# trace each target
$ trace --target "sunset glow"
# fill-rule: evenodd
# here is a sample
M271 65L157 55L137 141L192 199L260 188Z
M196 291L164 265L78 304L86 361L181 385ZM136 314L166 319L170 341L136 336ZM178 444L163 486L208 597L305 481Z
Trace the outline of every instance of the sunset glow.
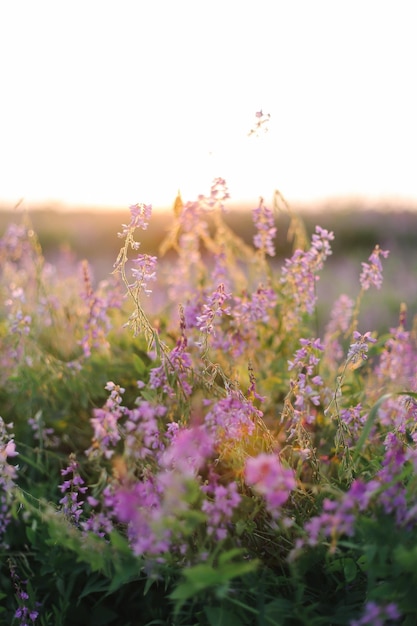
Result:
M269 199L277 187L289 200L311 201L342 196L417 199L417 181L415 164L417 92L413 81L417 44L414 34L413 3L364 2L337 3L326 0L293 3L276 1L195 3L188 0L114 3L93 1L65 4L44 0L35 3L24 0L0 6L1 98L0 111L0 203L14 205L22 197L27 205L51 201L68 205L124 207L135 202L151 202L156 206L170 205L179 188L186 199L207 191L214 176L222 176L228 181L232 200L251 200L261 195ZM248 137L257 111L270 114L269 133Z

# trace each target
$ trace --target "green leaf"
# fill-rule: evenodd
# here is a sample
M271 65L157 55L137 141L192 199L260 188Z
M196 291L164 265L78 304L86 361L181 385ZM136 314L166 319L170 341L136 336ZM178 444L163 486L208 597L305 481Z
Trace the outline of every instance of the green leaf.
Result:
M351 558L348 558L343 561L343 569L345 577L347 583L350 583L354 581L356 577L358 572L358 568L355 561Z
M235 610L232 614L232 612L221 607L214 607L206 606L204 608L204 612L209 622L210 626L242 626L242 617L237 615Z
M144 376L146 372L146 365L142 359L136 354L134 354L132 358L133 364L135 371L139 376L140 377Z
M356 444L352 459L353 463L356 462L365 443L369 435L372 428L374 422L377 416L379 409L383 402L395 394L387 393L380 397L370 411L367 419L364 426L361 434Z
M110 541L112 546L120 553L126 555L131 555L132 553L131 549L128 542L126 538L116 531L112 530L110 534Z
M80 594L78 598L80 600L85 597L93 593L102 592L106 592L109 586L109 582L108 579L105 579L96 575L91 577L87 582L83 590Z

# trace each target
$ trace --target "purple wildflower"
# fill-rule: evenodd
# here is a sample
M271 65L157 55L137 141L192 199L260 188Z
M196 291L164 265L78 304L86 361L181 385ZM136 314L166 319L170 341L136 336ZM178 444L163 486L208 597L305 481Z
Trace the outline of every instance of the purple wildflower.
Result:
M135 266L131 271L132 275L135 280L134 284L129 286L135 289L142 291L148 296L153 291L148 287L148 283L156 280L156 270L157 258L158 257L146 254L140 254L132 261Z
M126 236L131 229L140 228L143 230L147 229L152 212L152 205L147 205L143 203L132 205L129 208L131 216L130 224L122 224L123 228L122 232L119 236Z
M167 410L163 405L156 405L144 400L138 400L136 409L126 410L127 419L124 424L123 429L125 436L125 455L134 459L142 459L164 449L159 435L159 430L158 419L164 416Z
M362 262L362 271L360 277L360 283L363 290L368 290L372 285L378 289L381 287L383 278L382 273L382 265L380 257L388 258L389 251L381 250L378 245L377 245L369 258L369 263Z
M65 495L58 501L62 506L62 511L69 520L77 526L79 523L79 519L83 512L84 499L80 500L79 495L84 496L87 490L85 483L79 472L79 466L74 455L71 455L68 467L61 470L61 475L67 477L64 482L59 485L60 492Z
M162 455L160 462L162 468L179 471L184 476L194 477L213 453L214 449L214 444L213 439L204 426L197 426L188 428L179 429L172 439L169 446Z
M161 495L155 481L151 479L146 479L130 485L122 485L114 488L114 494L107 493L107 506L112 508L117 520L128 525L127 533L133 552L136 556L147 555L157 556L169 551L171 544L171 530L163 526L163 517L161 507Z
M11 559L9 559L9 566L10 574L15 590L15 595L18 602L19 606L15 613L14 617L19 620L19 626L29 626L35 624L39 616L39 609L42 605L37 602L33 602L29 596L27 589L28 580L22 580L18 574L15 566Z
M219 177L214 179L213 180L211 185L210 194L210 199L215 203L219 203L223 209L223 201L224 201L230 198L230 196L225 179Z
M238 494L236 481L226 485L218 484L215 476L208 484L202 487L202 491L206 494L206 498L202 504L202 510L207 516L207 534L220 541L226 538L228 525L230 524L232 517L234 511L241 501L241 496Z
M254 236L254 246L264 255L275 256L275 251L274 240L277 230L274 224L274 219L273 212L264 205L262 197L257 208L253 210L253 221L258 232Z
M230 314L230 306L224 306L224 304L231 296L231 294L226 292L225 289L224 284L220 284L217 288L207 299L207 303L203 304L202 312L198 317L197 315L196 325L200 332L208 334L212 334L214 330L214 324L215 318Z
M228 396L216 402L206 416L205 421L209 428L213 430L218 441L228 441L239 440L249 436L253 433L255 426L255 420L262 416L262 412L257 409L248 401L242 396L231 391Z
M350 506L344 506L343 502L341 503L326 498L323 503L323 512L319 515L312 518L306 523L304 528L308 535L308 545L313 546L317 545L321 536L331 539L332 543L332 549L335 550L337 538L344 535L351 536L354 534L355 516Z
M85 453L91 458L104 454L105 458L110 458L114 454L114 450L110 449L120 440L120 434L118 426L119 419L125 414L126 409L121 406L122 398L125 389L112 382L108 382L105 387L111 393L103 408L97 408L93 409L93 413L94 417L90 419L94 432L93 437L93 444Z
M356 341L350 345L347 357L348 361L355 364L361 359L366 360L368 356L369 343L376 343L376 339L372 337L369 331L362 335L362 334L355 330L353 333L353 337Z
M288 371L294 370L297 374L297 378L291 381L291 387L295 396L294 407L294 414L298 421L301 416L309 423L313 422L315 418L315 411L311 411L311 405L318 406L320 403L320 397L321 389L324 384L321 376L315 372L320 361L320 354L323 350L323 346L320 339L307 339L301 338L300 341L302 347L295 352L294 359L288 361Z
M378 505L381 506L386 514L395 514L395 518L398 525L402 525L407 519L407 508L406 489L399 476L407 457L404 449L404 445L396 433L391 432L387 434L384 442L385 450L385 455L382 463L382 467L377 474L376 478L380 483L382 487L378 497Z
M270 317L270 310L274 308L277 301L277 297L274 290L260 285L254 293L250 296L246 295L234 298L236 305L234 311L234 317L238 321L240 326L250 326L254 323L260 321L267 323Z
M394 603L390 603L379 605L373 601L368 601L365 606L364 610L361 617L350 621L349 626L386 626L388 623L388 619L391 624L393 624L401 618L401 615L396 604Z
M264 496L269 512L275 517L280 514L280 509L287 500L290 494L296 487L296 481L294 471L290 468L284 467L276 455L262 453L255 457L248 459L245 466L245 480L248 485L253 487L255 491Z
M361 415L362 410L362 406L360 403L355 406L340 410L340 418L345 425L347 426L350 433L350 437L347 445L352 445L356 441L359 434L366 420L367 415Z
M324 262L328 256L332 253L329 241L334 239L334 234L316 225L316 231L312 238L312 243L310 248L307 252L297 249L294 253L291 259L286 259L284 267L282 271L281 283L283 286L284 294L289 296L295 306L295 314L307 312L313 314L317 297L315 286L318 279L317 272L323 268Z

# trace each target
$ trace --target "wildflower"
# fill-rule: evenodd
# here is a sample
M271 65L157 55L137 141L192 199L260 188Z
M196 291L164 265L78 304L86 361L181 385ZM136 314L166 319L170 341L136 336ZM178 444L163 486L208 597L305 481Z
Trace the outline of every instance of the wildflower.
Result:
M347 408L340 411L340 418L345 425L347 426L350 433L349 445L353 444L360 432L366 420L367 415L361 415L362 406L359 402L356 406Z
M213 180L210 191L210 199L215 203L220 203L220 205L223 209L223 201L229 199L230 197L225 179L218 177Z
M230 312L230 307L224 305L225 301L231 298L231 294L225 291L224 284L220 284L214 292L207 299L207 303L203 305L203 309L201 315L197 316L196 323L197 328L203 333L210 334L214 332L214 321L216 317L220 317L223 315L228 315Z
M362 334L357 331L353 331L353 337L356 341L350 345L347 357L347 360L353 363L357 363L359 359L366 360L368 356L369 343L376 343L376 339L372 337L369 331L362 335Z
M309 339L301 338L300 343L302 347L295 352L294 359L288 361L288 367L289 371L294 370L298 373L296 379L291 380L291 387L295 396L294 407L294 414L298 421L302 414L308 423L313 423L315 416L310 410L312 404L317 407L320 403L320 390L324 385L322 378L315 371L320 361L320 354L323 350L323 346L320 339Z
M376 477L382 488L378 495L377 504L382 507L386 514L395 514L395 518L398 525L402 525L407 518L407 506L406 489L399 475L406 461L407 456L404 449L404 445L397 433L389 432L384 440L385 454L382 463L382 467L378 472Z
M277 297L274 290L260 285L254 293L250 296L234 297L236 305L234 311L234 318L239 322L239 326L250 327L255 322L261 321L266 324L269 321L270 315L269 311L276 305Z
M296 481L293 469L284 467L276 455L262 453L255 457L248 459L245 466L245 480L248 485L253 487L260 494L264 496L269 510L272 515L276 516L279 512L280 507L287 501L291 491L296 488Z
M173 437L169 446L162 455L160 462L161 467L167 469L174 469L180 472L185 476L195 476L207 460L213 454L214 448L214 444L213 439L204 426L194 427L179 429Z
M171 530L165 526L161 508L161 495L158 489L157 482L153 479L146 479L130 485L115 486L113 492L107 491L107 507L112 509L117 520L128 525L127 535L133 552L136 556L149 555L157 556L169 551L171 544Z
M93 438L93 445L85 452L91 458L102 454L107 458L111 458L115 451L109 448L115 445L120 439L120 435L118 427L118 423L120 419L125 413L125 408L121 406L122 399L122 395L126 390L110 381L106 384L105 389L111 392L103 408L97 408L93 409L94 418L89 419L94 431Z
M382 266L380 257L388 258L389 251L381 250L377 244L369 258L369 263L362 262L362 271L360 277L360 283L363 290L368 290L372 285L378 289L381 287L383 278L382 275Z
M233 482L226 485L218 484L216 480L212 478L210 482L202 488L202 492L206 493L207 497L202 504L202 510L207 516L207 534L214 537L218 541L225 539L227 535L227 528L230 523L234 511L241 501L241 497L237 490L237 484Z
M295 305L295 310L294 314L306 312L312 315L317 298L315 284L318 279L317 272L323 268L324 262L328 256L332 253L329 241L334 239L334 234L316 225L316 231L312 238L311 248L307 252L297 249L294 253L291 259L286 259L282 274L280 281L283 286L284 294L289 296Z
M150 370L149 385L150 389L159 389L166 393L171 397L175 396L175 392L168 379L169 374L172 374L171 383L177 383L182 393L189 397L193 391L188 379L192 364L192 360L190 355L187 351L187 347L188 343L185 335L186 321L186 313L181 308L181 333L177 341L176 345L167 356L161 365Z
M15 566L11 559L9 559L9 565L10 575L15 589L15 593L19 606L15 613L14 617L19 620L19 626L29 626L29 624L35 624L39 616L39 609L42 605L40 603L31 601L31 600L27 591L28 580L22 580L18 574Z
M140 254L132 261L135 266L131 271L132 275L135 280L135 284L130 286L142 291L148 296L153 291L148 287L148 283L156 280L156 270L157 258L158 257L146 254Z
M68 466L61 470L61 476L70 476L59 485L59 490L65 495L58 501L62 506L62 511L72 523L78 525L80 516L82 515L83 511L84 500L80 500L79 495L83 496L87 490L85 483L79 472L79 466L74 455L70 455L70 462Z
M125 455L135 459L141 459L164 449L159 434L159 430L158 419L164 416L167 410L163 405L156 405L144 400L140 400L136 402L138 407L131 410L126 410L126 414L127 418L123 426L123 430L125 435Z
M255 420L262 416L262 412L257 409L248 401L243 397L236 393L230 392L228 396L216 402L207 414L205 418L205 422L214 433L219 441L236 440L246 436L250 436L253 432L255 427Z
M365 606L362 616L358 619L351 620L348 626L386 626L389 620L392 624L398 621L401 617L401 615L396 604L394 603L390 603L379 605L373 601L368 601Z
M274 240L277 230L274 224L274 217L272 211L264 205L262 197L257 208L253 210L253 221L257 230L257 232L254 237L254 244L257 249L265 255L275 256L275 251Z
M122 224L123 228L122 233L118 234L121 236L126 236L131 229L139 228L143 230L146 230L148 226L152 211L152 205L147 205L143 203L132 205L129 207L131 218L129 225Z

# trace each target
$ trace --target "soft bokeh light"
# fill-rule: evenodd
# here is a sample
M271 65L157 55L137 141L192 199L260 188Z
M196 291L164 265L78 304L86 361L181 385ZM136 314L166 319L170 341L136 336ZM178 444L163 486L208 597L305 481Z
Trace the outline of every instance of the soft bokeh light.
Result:
M0 5L0 77L2 92L0 107L0 200L13 204L23 197L26 202L53 201L86 206L124 206L140 201L163 205L172 201L179 187L186 198L208 190L213 175L225 177L234 200L270 197L276 187L290 200L306 201L349 195L379 198L388 197L417 198L416 156L417 134L417 92L413 75L417 49L413 2L404 0L396 3L373 0L342 3L326 0L289 2L277 0L196 2L191 0L141 2L129 0L119 3L93 0L62 3L50 0L27 1L21 0ZM271 115L268 133L255 138L246 136L260 108Z

